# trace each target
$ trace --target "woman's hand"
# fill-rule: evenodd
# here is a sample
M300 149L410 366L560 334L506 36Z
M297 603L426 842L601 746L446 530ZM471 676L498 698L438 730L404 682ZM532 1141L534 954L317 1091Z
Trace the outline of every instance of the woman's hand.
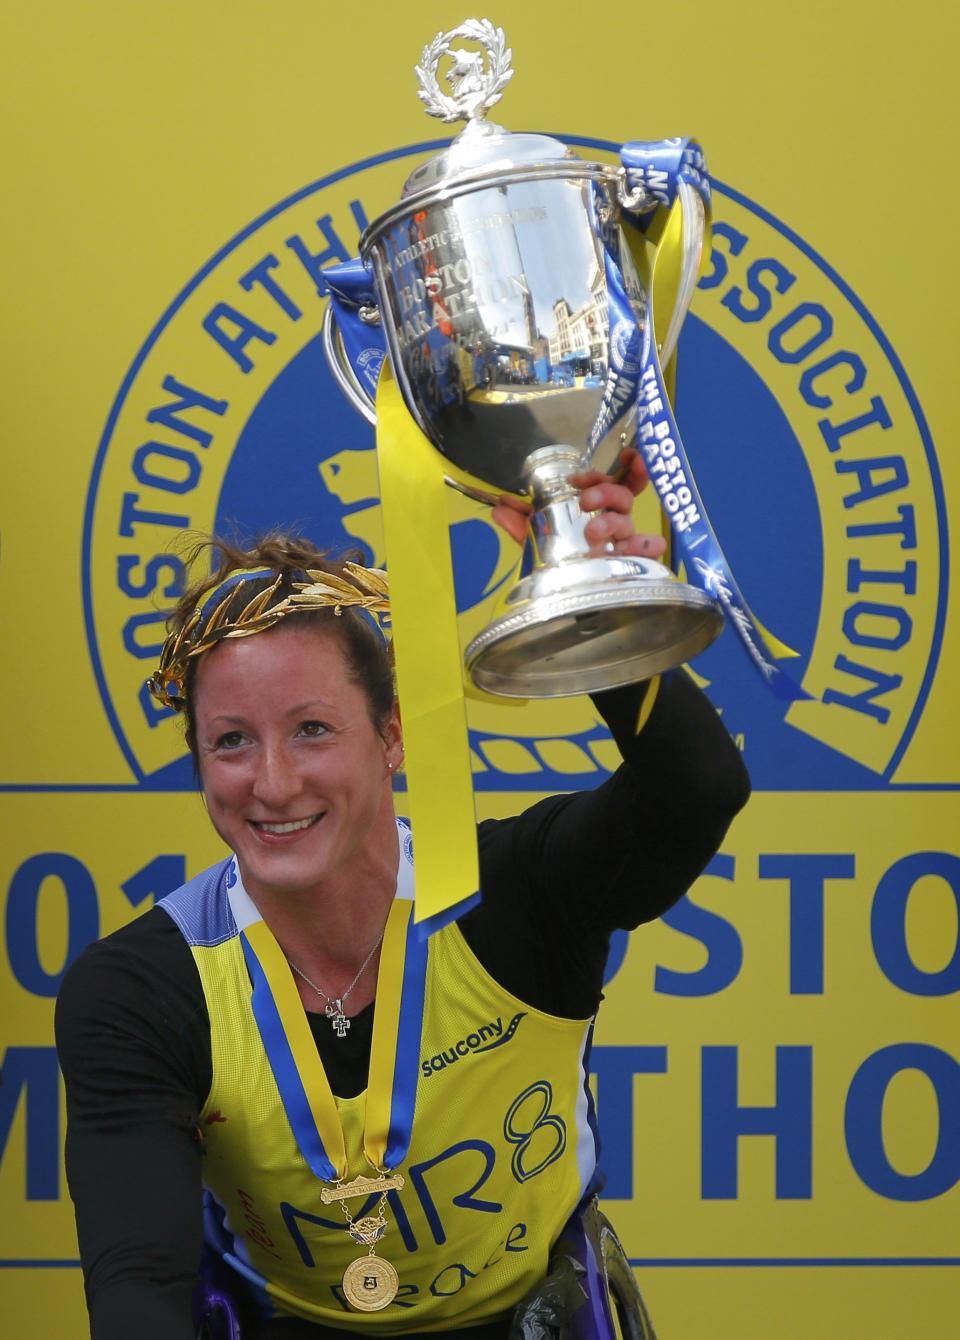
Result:
M648 485L649 479L643 459L633 447L622 452L616 478L592 469L569 475L570 483L580 491L581 508L585 512L599 512L586 524L585 533L592 554L616 553L658 559L666 550L666 541L662 536L636 532L632 520L633 500ZM524 542L531 506L503 496L492 512L493 520L519 543Z

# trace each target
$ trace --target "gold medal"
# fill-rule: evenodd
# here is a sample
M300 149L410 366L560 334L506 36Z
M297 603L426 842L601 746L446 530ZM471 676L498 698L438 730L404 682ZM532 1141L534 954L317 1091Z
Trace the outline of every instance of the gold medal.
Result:
M359 1258L350 1263L343 1276L343 1289L346 1300L356 1310L373 1312L383 1309L395 1298L399 1287L399 1280L396 1270L388 1261L371 1254Z

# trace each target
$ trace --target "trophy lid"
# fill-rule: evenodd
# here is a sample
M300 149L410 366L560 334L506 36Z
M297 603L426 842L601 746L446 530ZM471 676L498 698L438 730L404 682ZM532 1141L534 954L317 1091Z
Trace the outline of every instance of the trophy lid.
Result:
M401 193L402 200L435 186L456 186L458 182L474 178L480 174L566 160L579 160L579 155L562 142L548 135L533 133L513 133L494 123L475 118L446 148L415 168L408 178Z
M486 111L501 99L503 89L513 76L511 48L506 47L504 32L487 20L470 19L446 33L440 33L425 47L416 70L419 86L418 94L428 114L448 122L467 120L468 124L449 146L415 169L408 178L401 193L403 199L438 186L456 186L458 182L492 172L580 158L572 149L553 137L534 133L512 133L485 118ZM444 76L452 91L448 95L441 90L437 76L439 63L446 56L454 62ZM452 46L456 38L471 40L482 49L476 52Z

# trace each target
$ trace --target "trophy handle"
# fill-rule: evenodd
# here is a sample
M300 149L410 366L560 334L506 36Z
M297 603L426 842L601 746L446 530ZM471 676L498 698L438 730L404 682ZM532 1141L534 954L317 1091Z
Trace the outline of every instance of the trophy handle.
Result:
M373 426L377 422L373 398L358 379L346 353L339 327L336 321L332 302L328 302L322 325L322 346L330 370L337 384L351 405Z
M682 326L692 302L698 280L705 238L705 210L701 196L692 184L682 179L678 182L677 193L681 211L682 229L682 251L680 280L674 309L664 338L660 347L660 359L662 366L666 366L676 347Z

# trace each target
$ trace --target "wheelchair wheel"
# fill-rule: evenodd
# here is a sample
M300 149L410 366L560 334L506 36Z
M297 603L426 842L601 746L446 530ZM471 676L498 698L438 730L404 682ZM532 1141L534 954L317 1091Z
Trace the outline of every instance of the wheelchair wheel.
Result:
M613 1227L603 1214L598 1213L599 1235L602 1260L611 1302L614 1323L622 1340L656 1340L656 1335L633 1271Z
M241 1334L239 1321L231 1308L214 1307L201 1321L196 1340L241 1340Z

